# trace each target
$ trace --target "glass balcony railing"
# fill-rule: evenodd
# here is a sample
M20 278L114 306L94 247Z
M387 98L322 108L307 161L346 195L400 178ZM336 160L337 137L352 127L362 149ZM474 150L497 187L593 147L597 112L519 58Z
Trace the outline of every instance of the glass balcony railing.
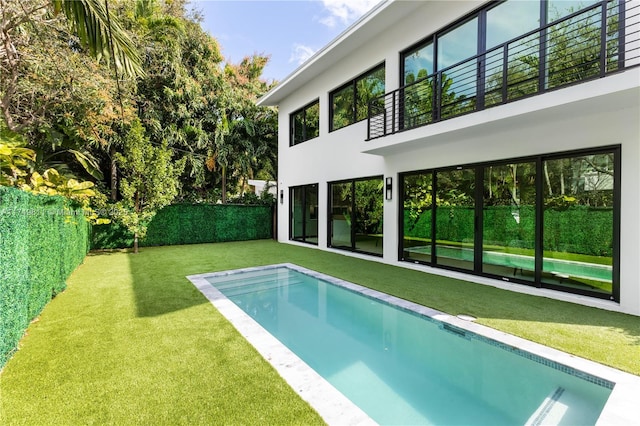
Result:
M372 99L369 104L367 141L484 109L544 93L548 91L594 79L640 65L640 2L629 0L599 2L470 58L434 73L401 88Z

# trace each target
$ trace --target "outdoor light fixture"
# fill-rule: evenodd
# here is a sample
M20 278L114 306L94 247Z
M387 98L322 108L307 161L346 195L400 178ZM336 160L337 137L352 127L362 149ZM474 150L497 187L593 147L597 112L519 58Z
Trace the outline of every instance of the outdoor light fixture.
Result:
M392 198L392 177L388 177L386 178L385 193L385 199L387 200L391 200Z
M284 192L281 188L280 193L280 204L283 204L284 200Z

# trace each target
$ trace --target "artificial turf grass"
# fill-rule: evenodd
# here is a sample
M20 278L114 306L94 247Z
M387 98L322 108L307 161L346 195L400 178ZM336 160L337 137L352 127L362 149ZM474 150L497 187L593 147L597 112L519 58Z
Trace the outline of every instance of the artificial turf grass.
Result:
M286 262L290 262L385 292L453 314L466 313L478 317L480 323L639 375L640 371L640 318L508 291L313 249L266 241L145 248L138 255L123 253L95 253L70 277L68 290L60 295L45 309L40 320L31 326L22 348L8 364L0 379L0 424L85 423L244 423L320 423L321 419L300 399L232 327L184 277L193 274Z
M8 364L0 379L0 424L322 424L322 420L280 377L187 280L176 265L180 261L170 255L168 260L145 248L139 256L121 253L88 257L84 264L71 277L68 290L52 301L37 323L32 324L20 350ZM156 302L160 307L153 307L154 294Z

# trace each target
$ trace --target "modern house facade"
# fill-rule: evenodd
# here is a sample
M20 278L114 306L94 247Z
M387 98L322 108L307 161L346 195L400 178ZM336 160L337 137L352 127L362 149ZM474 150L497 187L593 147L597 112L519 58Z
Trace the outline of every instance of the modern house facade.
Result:
M278 240L329 250L491 285L640 315L640 6L640 1L509 0L505 1L383 1L259 100L259 104L279 106Z

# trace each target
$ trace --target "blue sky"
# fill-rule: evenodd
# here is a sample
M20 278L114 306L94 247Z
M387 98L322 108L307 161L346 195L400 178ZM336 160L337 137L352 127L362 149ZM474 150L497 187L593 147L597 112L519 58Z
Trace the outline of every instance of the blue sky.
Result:
M257 53L270 55L271 58L262 76L268 80L282 80L315 52L323 47L361 16L373 7L379 0L226 0L193 0L189 3L203 14L204 20L202 27L218 40L224 56L229 62L238 63L246 56Z

